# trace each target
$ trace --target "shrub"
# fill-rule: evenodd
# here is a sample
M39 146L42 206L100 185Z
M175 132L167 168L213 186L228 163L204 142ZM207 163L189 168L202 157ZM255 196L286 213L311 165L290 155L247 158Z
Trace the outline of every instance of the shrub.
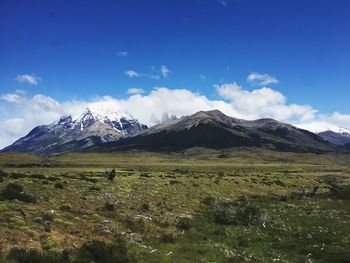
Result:
M261 224L267 221L268 219L266 212L262 210L256 206L249 204L245 203L241 204L225 203L215 203L212 208L212 212L213 218L215 223L220 224L224 224L243 225L245 226Z
M59 182L58 182L54 184L54 188L57 189L63 189L64 187L63 183Z
M62 210L67 211L72 209L72 205L70 203L66 203L64 204L59 208Z
M115 209L115 207L113 203L106 202L104 206L104 210L107 211L114 211Z
M178 216L176 219L176 227L183 230L187 230L191 228L192 226L192 218L190 216L186 216L186 215L184 216Z
M337 198L339 199L350 200L350 185L333 185L330 190L332 195Z
M93 240L82 245L77 252L75 260L72 262L81 263L91 262L98 263L121 263L136 262L132 258L128 253L125 240L119 236L114 239L112 243L109 244L102 241Z
M24 263L61 263L68 262L68 255L63 254L65 253L60 254L54 253L45 253L43 254L35 250L30 249L30 250L23 249L19 248L13 248L7 257L7 260L11 262Z
M8 200L12 200L17 199L24 202L30 203L34 203L37 201L36 197L33 196L23 191L24 189L22 185L15 183L9 183L3 190L1 194L3 198L7 199Z
M151 178L151 176L146 172L142 172L140 175L140 177L149 178Z
M0 183L4 181L4 179L2 179L8 175L1 169L0 170Z
M42 174L34 174L30 176L31 178L36 179L42 180L46 179L46 176Z
M0 177L6 177L7 175L7 174L4 170L0 169Z
M113 169L109 172L108 171L107 178L108 180L113 181L116 176L116 171L117 170Z
M140 211L146 212L150 210L150 206L149 203L143 203L140 209L142 210Z
M215 198L214 198L210 196L205 198L202 200L202 202L203 204L209 206L213 206L215 202Z
M161 236L161 241L165 243L175 243L176 239L175 235L173 233L169 232L164 232L166 233L162 233Z
M47 211L47 213L46 211L42 217L44 221L48 221L53 222L54 220L54 212L52 211Z
M142 218L136 219L137 220L130 218L132 217L127 217L125 221L125 224L127 228L134 232L143 233L145 230L145 224Z
M40 238L40 242L42 246L43 249L46 250L50 250L54 249L58 247L58 243L53 237L49 236L44 236Z
M90 187L89 186L89 190L94 191L99 191L102 189L98 186L94 185Z

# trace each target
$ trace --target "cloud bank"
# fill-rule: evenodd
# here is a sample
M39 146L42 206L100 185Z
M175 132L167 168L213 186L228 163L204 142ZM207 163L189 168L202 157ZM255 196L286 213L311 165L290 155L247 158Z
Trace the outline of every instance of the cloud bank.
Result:
M130 89L126 92L131 95L124 99L120 99L109 96L105 96L86 101L82 100L72 100L60 102L51 97L41 94L30 96L21 90L11 93L0 95L0 148L5 147L20 137L26 135L34 126L51 123L64 115L71 115L77 118L87 107L102 103L128 111L141 122L150 125L154 125L173 115L180 116L193 114L198 111L217 109L230 116L246 119L271 118L290 123L302 128L317 132L329 129L334 129L339 126L350 127L350 115L343 114L336 112L327 115L321 114L316 109L309 105L290 104L285 96L279 91L266 87L250 90L245 89L236 83L228 83L214 86L220 99L214 100L188 89L173 89L166 87L157 87L144 95L142 89Z

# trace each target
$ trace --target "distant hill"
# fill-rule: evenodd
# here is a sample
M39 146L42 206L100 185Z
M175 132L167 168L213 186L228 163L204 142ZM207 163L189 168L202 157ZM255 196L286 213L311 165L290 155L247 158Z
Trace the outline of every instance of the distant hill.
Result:
M345 148L350 150L350 129L346 128L339 128L336 130L330 130L322 132L318 134L320 136L325 140L330 142L334 144L343 146Z
M249 121L230 117L217 110L211 111L200 111L193 115L170 121L154 126L132 137L124 138L117 141L99 144L89 148L88 151L115 151L129 149L139 149L159 151L171 151L184 149L194 147L205 147L219 149L235 147L257 147L277 150L305 152L320 152L339 151L338 147L326 141L316 134L295 127L272 119L262 119L253 121Z

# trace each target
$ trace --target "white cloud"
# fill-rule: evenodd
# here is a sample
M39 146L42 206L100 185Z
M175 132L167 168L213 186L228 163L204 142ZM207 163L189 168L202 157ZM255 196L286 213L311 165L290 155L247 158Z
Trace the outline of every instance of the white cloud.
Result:
M38 84L41 79L40 77L35 76L35 74L24 74L22 75L17 75L15 79L17 81L23 83L27 83L33 85L38 85Z
M5 94L0 97L1 99L6 101L9 102L15 102L19 101L20 97L18 94L14 94L8 93L10 94Z
M235 82L230 84L224 84L216 86L218 92L222 97L230 102L232 107L244 117L244 118L253 119L269 117L282 121L307 120L313 119L317 111L308 105L286 104L286 97L281 93L272 89L265 87L251 91L245 90Z
M156 68L152 66L151 68L152 72L150 73L143 73L137 72L133 70L130 70L123 72L131 78L136 77L142 77L149 78L157 80L163 78L167 78L168 76L171 72L165 65L162 65L159 70L156 70Z
M117 56L122 57L127 57L128 56L128 52L126 51L119 51L118 53L117 51Z
M161 75L165 78L167 78L170 72L170 70L166 67L168 66L162 65L160 69Z
M129 70L125 71L125 73L128 77L132 78L135 77L139 77L143 74L141 74L133 70Z
M128 89L129 97L122 99L106 96L87 101L78 101L74 100L59 102L52 98L41 94L30 96L25 94L13 93L0 95L1 100L0 107L1 114L0 123L0 148L4 147L20 137L26 135L34 126L51 123L63 115L79 116L86 107L100 104L113 105L118 109L123 109L128 111L141 122L151 126L164 120L164 114L180 116L193 114L198 111L217 109L230 116L246 119L255 119L268 117L294 124L302 128L310 129L315 132L340 126L350 127L350 116L337 112L326 115L319 114L317 110L309 105L289 104L286 97L280 92L266 87L259 88L252 91L247 90L235 83L230 83L215 86L220 99L212 100L203 95L187 89L172 89L165 87L157 87L146 94L142 94L143 89Z
M141 88L129 88L127 92L127 94L140 94L144 93L144 90Z
M252 72L254 73L249 74L247 78L247 82L251 84L256 85L262 86L272 84L276 84L279 82L277 78L274 77L267 74L263 74L256 72Z

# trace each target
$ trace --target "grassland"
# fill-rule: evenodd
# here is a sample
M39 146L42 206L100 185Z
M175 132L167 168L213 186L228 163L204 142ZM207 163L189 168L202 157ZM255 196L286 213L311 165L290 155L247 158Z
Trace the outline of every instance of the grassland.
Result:
M241 149L222 152L204 149L190 149L185 152L168 154L142 152L67 154L59 156L43 157L24 154L0 154L0 210L0 262L310 262L350 262L350 155L326 154L320 155L276 152L256 149Z

